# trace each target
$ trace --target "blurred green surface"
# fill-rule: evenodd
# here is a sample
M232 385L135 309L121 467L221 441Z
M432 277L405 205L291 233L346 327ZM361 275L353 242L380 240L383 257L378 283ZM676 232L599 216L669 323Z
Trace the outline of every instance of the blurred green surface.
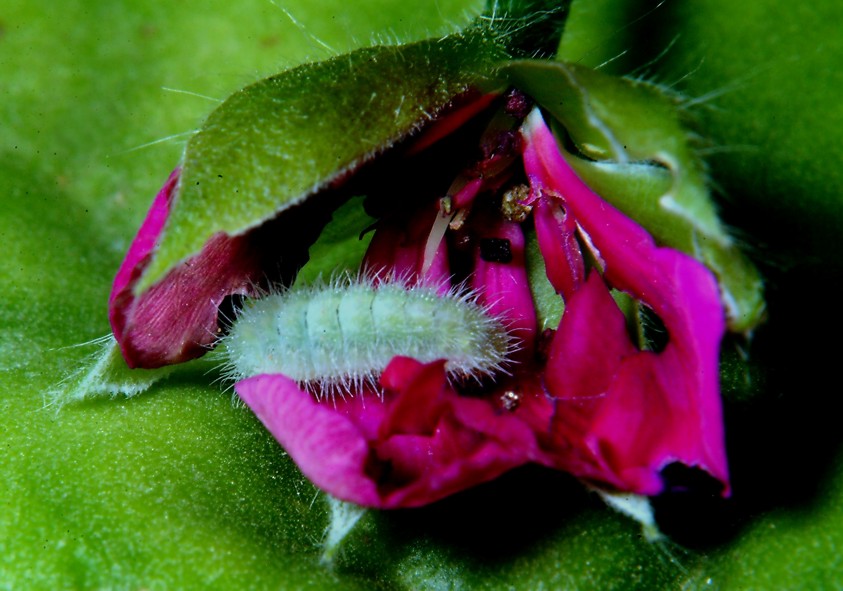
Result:
M62 3L14 0L0 7L0 231L5 251L0 260L0 518L0 589L836 589L843 581L839 549L843 543L843 479L834 398L836 351L823 343L842 329L833 307L840 280L833 237L843 213L840 203L840 7L835 0L799 5L772 0L669 2L632 26L623 27L646 11L646 3L599 0L574 4L566 57L588 61L618 48L630 50L607 67L626 72L658 55L679 34L675 45L641 73L664 82L676 81L694 97L717 93L699 112L699 132L712 139L712 175L724 194L724 212L769 274L770 318L751 346L752 359L768 375L765 395L726 409L735 496L729 503L661 503L666 528L685 544L644 542L635 523L612 513L565 476L527 469L424 510L366 514L328 564L320 561L329 507L254 419L200 369L175 376L139 398L50 406L47 392L72 370L82 366L94 348L72 347L108 333L106 303L111 279L154 194L178 160L185 135L229 92L288 66L379 40L416 39L458 26L478 3L373 1L355 5L325 0L299 5L279 1L301 23L299 28L277 6L265 0L236 3L81 0Z

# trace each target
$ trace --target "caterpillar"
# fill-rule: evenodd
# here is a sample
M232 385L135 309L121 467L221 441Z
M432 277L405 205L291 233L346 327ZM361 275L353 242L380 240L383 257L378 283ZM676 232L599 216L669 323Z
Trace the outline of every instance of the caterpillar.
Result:
M447 374L452 381L478 380L506 370L509 355L518 347L504 322L477 301L477 294L451 290L443 295L430 285L413 285L401 280L380 281L371 277L344 277L325 284L274 291L261 298L248 301L236 315L227 334L221 338L226 376L235 380L261 374L283 374L299 383L302 388L316 394L345 394L367 387L377 390L377 378L393 357L401 354L425 363L445 358Z

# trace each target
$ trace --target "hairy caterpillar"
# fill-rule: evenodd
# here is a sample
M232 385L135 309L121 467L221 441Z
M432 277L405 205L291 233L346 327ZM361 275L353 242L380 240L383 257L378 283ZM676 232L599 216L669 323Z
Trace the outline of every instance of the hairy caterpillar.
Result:
M378 375L395 355L409 356L423 362L446 359L446 369L451 380L480 379L505 370L508 355L516 348L514 339L500 319L493 316L477 301L476 294L462 294L452 290L442 296L434 287L393 280L382 282L366 277L358 279L343 278L324 285L284 290L247 303L237 315L227 335L222 338L227 375L235 379L261 374L281 373L297 381L304 388L317 394L350 392L365 386L375 388Z

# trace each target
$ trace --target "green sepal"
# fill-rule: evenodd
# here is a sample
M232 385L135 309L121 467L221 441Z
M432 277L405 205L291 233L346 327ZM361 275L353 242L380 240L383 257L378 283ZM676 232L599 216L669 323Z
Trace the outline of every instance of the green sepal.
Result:
M334 211L332 219L325 227L314 244L309 248L309 261L297 274L296 281L302 283L310 283L329 279L337 274L346 273L353 275L360 269L361 263L373 235L365 231L376 221L366 213L363 206L364 196L355 196Z
M208 374L219 368L221 362L215 357L192 360L183 364L166 366L152 369L138 368L129 368L113 335L107 336L75 347L82 348L91 347L95 349L85 358L54 387L49 390L46 397L48 405L61 409L64 405L91 399L106 397L123 397L130 398L147 391L155 384L164 380L175 374L183 377L197 374L207 379Z
M535 229L529 226L525 231L525 251L526 267L531 292L536 312L537 325L540 333L548 329L554 330L558 327L565 308L565 303L548 279L544 262L539 247Z
M64 404L101 396L122 396L130 397L145 391L153 384L169 376L172 372L175 366L170 366L154 369L132 369L128 367L113 336L110 335L93 343L97 348L79 368L68 376L55 388L49 394L50 402L60 408Z
M748 333L764 318L763 282L756 268L741 252L720 221L708 191L703 163L692 148L690 138L681 121L681 102L654 85L606 75L591 69L560 62L522 60L510 63L502 70L513 84L533 97L562 127L573 144L579 155L567 158L577 172L601 196L646 228L659 243L688 253L707 265L719 279L731 331Z
M501 90L494 76L495 66L507 56L501 34L480 25L462 33L406 45L366 48L322 62L304 65L260 81L235 93L213 112L187 145L174 204L153 258L134 290L139 294L164 277L170 270L201 250L206 241L216 233L241 234L288 210L425 125L455 97L475 88L484 91Z

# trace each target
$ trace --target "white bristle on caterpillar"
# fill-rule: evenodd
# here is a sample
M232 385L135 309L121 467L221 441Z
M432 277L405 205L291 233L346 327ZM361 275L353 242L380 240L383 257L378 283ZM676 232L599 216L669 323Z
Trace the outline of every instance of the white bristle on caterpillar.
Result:
M366 386L377 391L377 378L394 356L402 355L424 363L445 358L447 375L453 381L480 380L506 370L509 355L516 349L516 341L502 321L477 302L476 294L453 291L442 294L430 285L413 285L401 280L380 281L369 277L354 279L345 277L322 285L272 292L259 299L248 301L238 313L227 335L221 339L226 377L237 380L260 374L284 374L317 395L355 392Z

